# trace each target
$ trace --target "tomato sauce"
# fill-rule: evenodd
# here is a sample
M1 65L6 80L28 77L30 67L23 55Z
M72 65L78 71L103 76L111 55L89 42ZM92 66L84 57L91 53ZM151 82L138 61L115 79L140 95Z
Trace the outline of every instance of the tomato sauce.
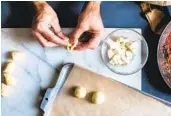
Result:
M170 69L171 69L171 32L166 40L166 48L165 46L166 50L166 57L167 63Z

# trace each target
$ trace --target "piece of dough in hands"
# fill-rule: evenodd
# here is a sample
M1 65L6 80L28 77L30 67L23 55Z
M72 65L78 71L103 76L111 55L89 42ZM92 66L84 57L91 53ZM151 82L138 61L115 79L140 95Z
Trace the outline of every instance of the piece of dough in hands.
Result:
M67 49L69 51L73 51L74 49L78 44L78 39L73 45L69 43L69 42L68 40Z

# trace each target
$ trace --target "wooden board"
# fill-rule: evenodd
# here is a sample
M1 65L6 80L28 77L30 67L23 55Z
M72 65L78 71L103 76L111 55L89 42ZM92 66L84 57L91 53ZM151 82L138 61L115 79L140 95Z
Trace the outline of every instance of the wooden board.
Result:
M111 80L108 78L97 74L86 69L82 68L78 66L74 66L71 72L60 93L56 98L52 108L51 115L52 116L136 116L171 116L171 107L168 106L152 98L141 93L122 84L118 82ZM92 104L90 100L93 91L100 91L104 92L105 96L105 103L100 105ZM87 90L87 94L86 98L82 99L75 98L73 95L73 88L79 85L84 86Z

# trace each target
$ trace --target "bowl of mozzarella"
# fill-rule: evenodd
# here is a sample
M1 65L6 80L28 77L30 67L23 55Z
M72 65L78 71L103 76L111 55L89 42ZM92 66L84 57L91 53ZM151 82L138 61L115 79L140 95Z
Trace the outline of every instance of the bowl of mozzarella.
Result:
M131 29L116 29L116 30L112 32L107 36L103 42L101 49L101 55L104 62L107 67L108 68L115 73L122 75L128 75L133 74L137 72L141 69L143 68L147 61L148 57L148 52L149 54L147 42L141 34L135 30Z

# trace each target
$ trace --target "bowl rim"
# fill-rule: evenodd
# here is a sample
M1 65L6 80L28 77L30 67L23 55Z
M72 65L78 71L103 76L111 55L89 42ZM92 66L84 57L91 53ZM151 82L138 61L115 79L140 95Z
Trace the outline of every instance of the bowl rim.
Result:
M121 28L117 29L109 33L105 38L102 43L101 50L101 57L104 63L108 69L109 69L113 72L120 75L129 75L133 74L137 72L144 67L148 59L149 54L149 50L148 45L145 39L142 35L143 34L141 34L135 30L130 28ZM129 73L126 73L120 72L110 68L106 63L103 57L103 52L102 54L103 50L102 49L104 45L106 40L114 33L118 31L120 31L121 30L128 30L134 32L139 35L141 36L144 41L146 46L147 46L147 56L144 61L141 65L140 67L139 67L135 70Z
M169 32L171 32L169 29L171 28L171 21L170 21L165 28L162 33L159 39L157 49L157 63L161 76L169 88L171 89L171 85L169 85L169 83L167 79L169 79L165 76L167 75L163 73L165 72L163 71L161 66L160 63L159 58L160 58L159 54L161 46L162 40L166 41L167 38L169 34Z

